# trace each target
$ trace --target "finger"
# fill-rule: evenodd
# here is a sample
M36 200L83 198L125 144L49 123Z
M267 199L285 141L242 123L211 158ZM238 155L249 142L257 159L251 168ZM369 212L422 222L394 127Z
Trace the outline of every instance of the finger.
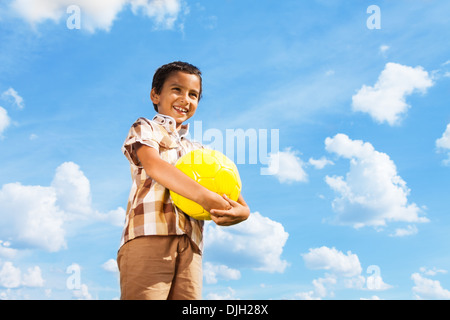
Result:
M210 214L217 217L221 217L229 214L229 211L227 210L212 209L210 212Z
M211 213L211 217L212 221L216 223L217 225L218 223L218 217L214 215Z
M226 227L232 225L233 225L233 223L222 217L223 218L219 218L215 220L213 220L216 224L217 225L222 227Z
M223 198L229 202L232 207L235 207L239 205L238 202L235 201L231 199L225 194L223 194Z
M226 220L223 219L223 217L219 216L212 215L211 217L214 223L216 223L216 225L221 226L225 226L227 225Z

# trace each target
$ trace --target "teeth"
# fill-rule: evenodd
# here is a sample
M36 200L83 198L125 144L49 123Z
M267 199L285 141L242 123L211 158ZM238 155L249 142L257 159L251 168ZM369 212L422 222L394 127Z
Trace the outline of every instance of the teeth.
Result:
M181 112L186 113L188 112L188 110L184 108L174 106L174 110L175 109Z

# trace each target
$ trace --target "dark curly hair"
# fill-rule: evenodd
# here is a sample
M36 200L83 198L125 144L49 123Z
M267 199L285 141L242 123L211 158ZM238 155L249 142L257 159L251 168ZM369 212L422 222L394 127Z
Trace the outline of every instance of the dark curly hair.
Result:
M199 99L200 101L202 90L202 75L200 70L195 66L191 64L184 62L179 61L175 61L164 65L158 68L155 73L153 77L152 85L152 89L154 89L157 94L160 94L163 87L164 83L169 76L174 72L178 71L196 75L200 78L200 88ZM158 109L157 105L153 104L155 111L158 112Z

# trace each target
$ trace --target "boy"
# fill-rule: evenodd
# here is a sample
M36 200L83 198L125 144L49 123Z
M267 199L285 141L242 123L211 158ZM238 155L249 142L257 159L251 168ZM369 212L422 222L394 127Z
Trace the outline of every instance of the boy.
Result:
M241 195L237 202L208 190L173 166L179 157L192 150L201 147L185 138L189 127L183 123L194 115L202 92L202 83L201 72L193 65L183 62L173 62L160 67L154 75L150 97L158 114L151 121L140 117L132 126L122 149L130 164L133 181L128 202L125 224L117 259L120 273L121 299L155 299L159 300L172 299L201 299L202 275L202 262L201 258L203 243L202 239L203 223L186 215L171 203L169 189L200 204L211 213L212 219L216 224L224 226L240 223L248 218L250 211Z

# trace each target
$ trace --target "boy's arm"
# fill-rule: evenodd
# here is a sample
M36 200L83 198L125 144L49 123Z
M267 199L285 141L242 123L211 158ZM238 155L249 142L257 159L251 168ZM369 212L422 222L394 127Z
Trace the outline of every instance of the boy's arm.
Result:
M224 199L228 201L231 206L231 208L227 210L214 209L210 211L212 219L217 225L224 226L230 226L244 221L248 218L250 214L250 210L248 206L242 196L242 194L240 194L237 202L230 199L225 195L223 195Z
M161 159L157 150L153 148L141 144L137 149L136 153L146 173L156 181L168 189L201 205L206 210L209 212L213 209L228 209L231 207L229 203L218 194L207 189L186 175L174 166Z

